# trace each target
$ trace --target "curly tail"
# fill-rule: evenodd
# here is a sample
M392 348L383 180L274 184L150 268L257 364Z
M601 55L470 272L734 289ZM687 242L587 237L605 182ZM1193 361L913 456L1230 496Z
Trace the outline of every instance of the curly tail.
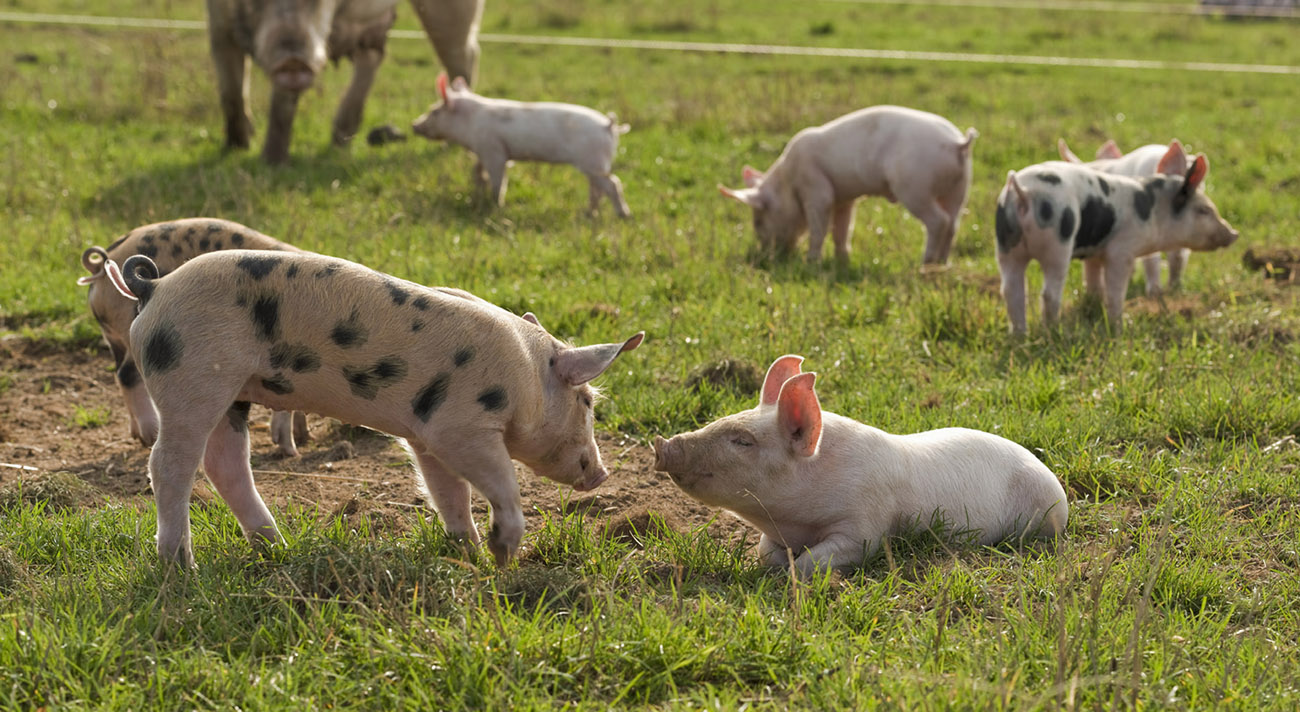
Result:
M979 132L975 128L971 127L965 132L965 140L957 146L958 153L959 157L964 158L970 155L971 148L975 139L979 136Z
M125 261L123 268L123 277L129 290L138 298L141 306L145 305L151 296L155 287L154 283L159 277L159 271L156 265L149 257L142 255L133 255Z
M625 123L622 124L618 123L618 118L615 112L607 112L606 115L610 122L609 127L610 132L616 137L620 135L628 133L630 130L630 125Z
M80 285L90 284L102 276L109 260L108 254L102 247L93 246L88 248L82 253L81 260L82 266L91 274L79 278L76 282Z

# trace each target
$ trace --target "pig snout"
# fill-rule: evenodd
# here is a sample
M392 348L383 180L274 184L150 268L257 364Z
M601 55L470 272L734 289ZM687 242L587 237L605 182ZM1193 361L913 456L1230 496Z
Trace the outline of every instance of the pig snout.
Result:
M276 87L282 89L290 91L302 91L310 88L314 81L315 71L303 60L295 57L291 57L282 61L271 70L271 78Z
M608 470L603 465L598 463L593 471L584 480L573 485L574 490L581 492L591 491L601 485L609 476Z
M1239 232L1235 229L1225 226L1225 228L1220 234L1220 239L1217 245L1219 248L1231 246L1239 237Z
M655 462L653 467L654 471L668 472L674 460L676 459L675 454L679 448L670 440L666 440L660 436L656 436L653 442L653 447L655 455Z

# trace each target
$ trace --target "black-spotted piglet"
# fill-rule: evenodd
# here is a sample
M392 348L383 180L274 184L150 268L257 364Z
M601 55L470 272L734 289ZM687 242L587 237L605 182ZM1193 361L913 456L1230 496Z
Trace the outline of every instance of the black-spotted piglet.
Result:
M129 256L140 254L151 257L162 274L167 274L195 256L209 252L232 249L299 251L294 247L238 223L211 218L191 218L147 225L134 229L114 242L106 249L96 246L86 249L82 255L82 264L90 274L78 279L78 284L89 285L88 303L116 362L116 376L126 404L130 434L148 447L153 444L158 434L158 415L141 381L135 358L131 356L129 346L129 328L136 315L136 302L109 283L111 275ZM305 414L277 411L272 416L270 436L284 454L295 457L298 453L296 445L310 439Z
M148 463L158 511L157 547L160 558L192 564L188 508L194 473L200 464L222 498L229 504L249 540L280 540L273 518L255 489L250 467L246 418L250 400L277 409L307 410L405 438L431 501L449 534L479 543L470 508L470 486L483 495L493 509L488 544L498 563L504 566L518 550L525 526L512 457L547 478L588 491L608 477L593 436L594 391L587 383L605 370L620 353L639 346L641 332L622 342L571 348L548 334L529 314L522 318L459 290L426 288L343 260L316 255L231 251L199 256L161 279L147 257L132 257L125 266L124 280L143 306L131 329L131 346L161 417L161 431Z
M1214 203L1200 189L1208 171L1208 159L1198 154L1183 177L1157 176L1134 178L1104 173L1084 165L1062 162L1049 162L1010 172L998 199L995 226L1002 289L1013 333L1026 332L1026 271L1029 261L1038 260L1043 271L1042 308L1044 322L1050 326L1056 323L1071 259L1084 259L1086 290L1102 296L1112 330L1121 331L1124 297L1137 257L1181 247L1205 251L1228 247L1239 235L1220 215Z

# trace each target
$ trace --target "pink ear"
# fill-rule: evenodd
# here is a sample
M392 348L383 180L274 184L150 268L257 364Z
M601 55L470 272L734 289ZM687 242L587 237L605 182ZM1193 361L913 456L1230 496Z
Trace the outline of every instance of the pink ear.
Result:
M441 98L445 101L447 100L447 96L448 78L446 72L441 72L438 76L436 81L439 94Z
M803 357L798 355L785 355L775 360L768 369L761 391L760 405L767 406L776 404L781 392L781 388L787 380L800 373Z
M1082 160L1070 150L1064 138L1060 138L1058 141L1058 152L1062 160L1073 163L1082 163Z
M811 372L798 374L786 381L781 390L777 405L778 409L778 422L782 434L789 439L792 450L795 454L806 457L816 454L820 440L822 428L822 420L821 409L814 388L816 373Z
M747 205L752 206L751 197L751 189L734 190L719 184L717 186L719 191L722 195Z
M540 321L538 319L532 312L527 312L521 316L522 319L540 327L541 327Z
M617 356L623 352L632 350L638 347L644 338L644 332L640 332L621 343L600 344L584 347L573 347L563 349L552 358L551 364L554 374L564 383L570 386L577 386L592 380L609 367Z
M1199 188L1208 173L1208 159L1202 154L1198 154L1194 160L1187 173L1186 182L1184 191L1190 194Z
M764 178L764 174L748 165L744 165L742 173L742 180L747 188L753 188L757 186L760 181Z
M1109 140L1098 149L1095 155L1096 159L1116 159L1122 157L1123 153L1115 141L1113 139Z
M1184 175L1187 170L1187 157L1182 145L1176 138L1169 144L1169 148L1159 161L1156 170L1156 174L1169 175Z

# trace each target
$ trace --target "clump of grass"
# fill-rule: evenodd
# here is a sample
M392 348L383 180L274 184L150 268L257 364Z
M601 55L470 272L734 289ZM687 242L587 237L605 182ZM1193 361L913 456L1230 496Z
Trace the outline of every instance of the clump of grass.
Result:
M93 492L93 488L75 474L64 471L20 479L10 483L0 490L0 511L10 510L23 506L41 506L50 510L60 510L72 508L85 499Z
M69 425L82 429L89 429L101 427L108 424L111 420L111 413L108 407L99 407L85 408L80 405L75 405L73 414L69 420Z

